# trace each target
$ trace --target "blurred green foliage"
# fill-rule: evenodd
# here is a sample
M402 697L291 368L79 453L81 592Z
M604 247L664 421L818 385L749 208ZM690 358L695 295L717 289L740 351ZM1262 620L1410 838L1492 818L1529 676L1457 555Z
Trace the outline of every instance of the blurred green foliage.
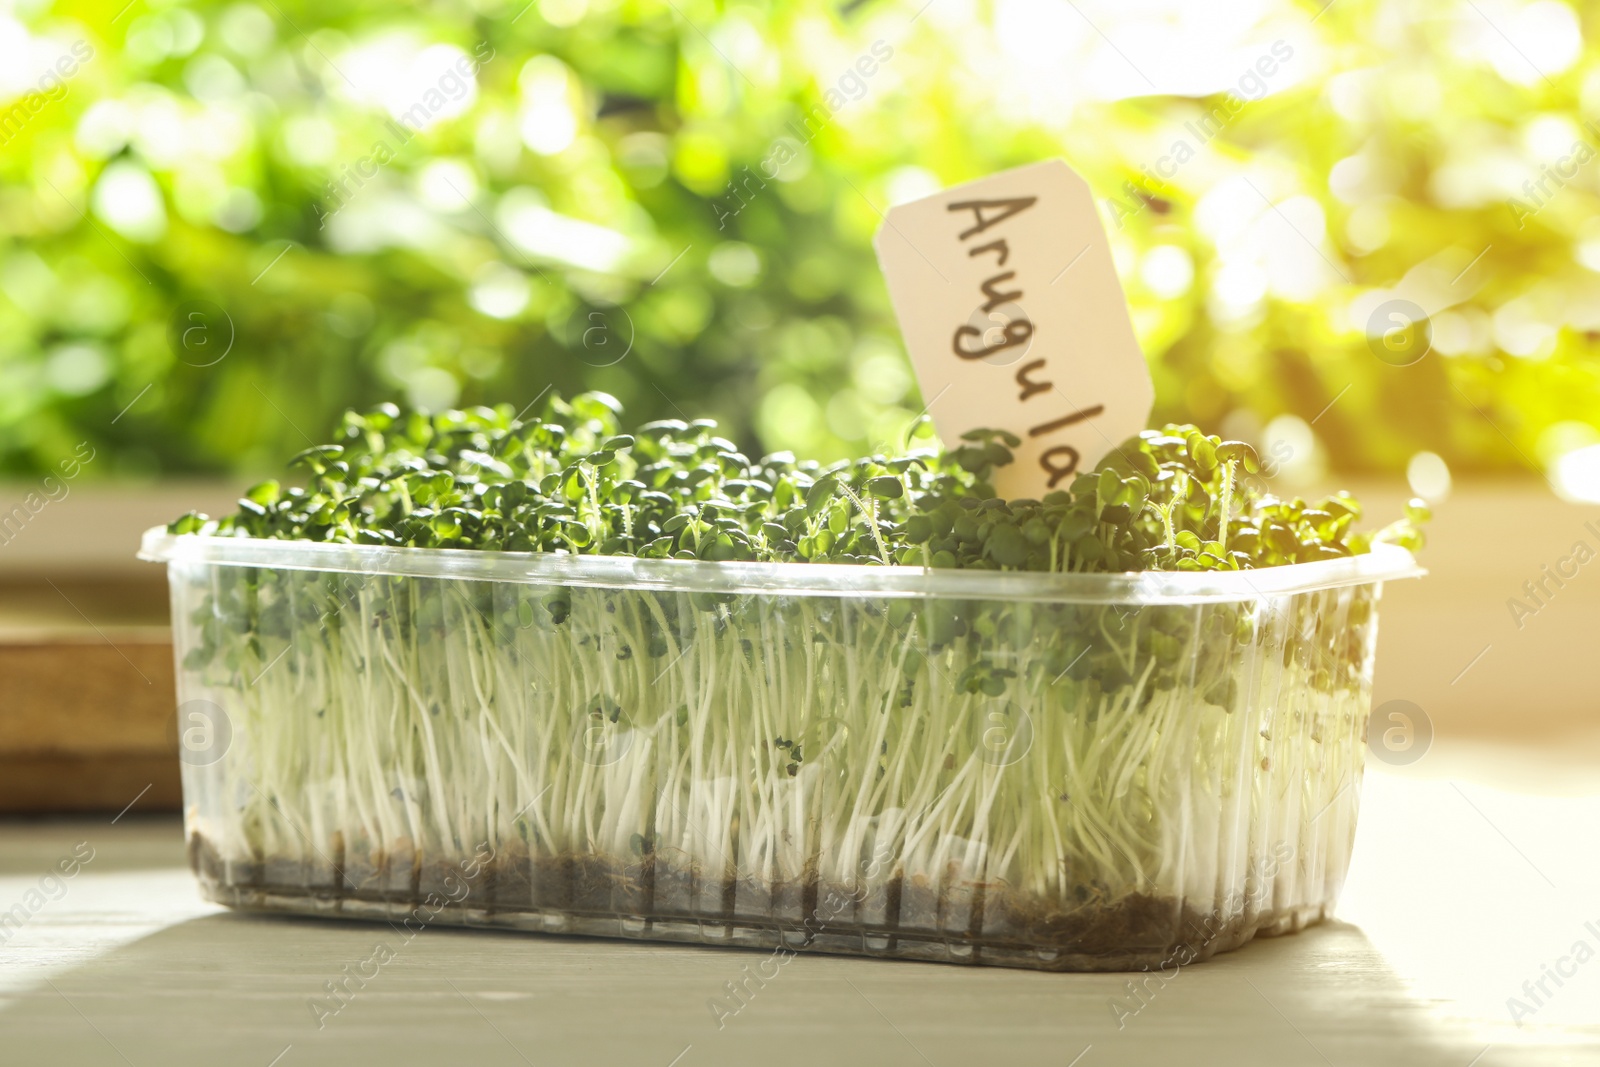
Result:
M890 202L1041 157L1065 155L1103 196L1120 271L1158 388L1156 420L1190 421L1256 440L1276 426L1305 459L1340 470L1401 470L1417 450L1437 451L1459 472L1540 468L1564 450L1600 440L1600 228L1595 211L1600 163L1573 162L1576 145L1600 142L1581 122L1600 109L1600 68L1564 4L1341 1L1330 9L1262 2L1198 13L1182 4L1070 6L1053 0L728 4L697 0L444 0L417 8L345 1L65 3L17 6L0 29L0 471L43 472L85 438L109 457L96 476L268 467L323 435L341 409L391 398L423 406L534 400L546 389L611 391L638 417L714 415L744 444L831 458L896 443L922 406L868 242ZM1432 349L1415 362L1376 355L1416 336L1368 337L1371 314L1390 298L1422 305Z

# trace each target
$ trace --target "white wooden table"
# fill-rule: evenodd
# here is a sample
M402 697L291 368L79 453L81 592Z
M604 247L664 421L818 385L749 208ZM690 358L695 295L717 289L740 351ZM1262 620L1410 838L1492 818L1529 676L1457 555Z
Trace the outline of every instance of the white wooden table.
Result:
M1511 1065L1600 1063L1600 779L1594 765L1541 753L1518 765L1545 796L1482 784L1515 777L1504 760L1471 762L1459 753L1425 760L1426 773L1369 773L1356 858L1338 923L1244 948L1181 971L1119 1027L1114 1002L1132 1007L1125 975L1059 975L814 956L796 958L720 1027L708 1005L754 956L736 951L429 928L409 942L387 925L242 916L200 901L186 866L178 820L128 813L112 825L107 819L0 823L0 911L20 904L27 919L0 949L0 1063L151 1065L588 1064L695 1067L711 1064L1099 1065L1176 1064L1497 1067ZM312 1006L346 967L370 959L381 942L396 955L322 1026ZM45 876L82 841L95 856L59 888ZM1518 1026L1506 1003L1543 978L1549 995ZM1576 963L1577 942L1590 944L1596 958ZM1571 971L1558 988L1541 967Z

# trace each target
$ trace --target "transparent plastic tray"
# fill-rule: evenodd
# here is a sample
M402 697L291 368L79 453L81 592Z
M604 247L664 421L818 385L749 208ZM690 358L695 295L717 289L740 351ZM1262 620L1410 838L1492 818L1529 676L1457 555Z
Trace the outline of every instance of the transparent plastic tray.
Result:
M1321 919L1337 899L1355 830L1381 582L1421 574L1404 549L1257 571L1068 575L832 565L724 563L374 547L169 534L148 532L140 556L168 564L178 667L179 727L190 859L208 898L239 908L580 934L1065 970L1107 970L1180 965Z

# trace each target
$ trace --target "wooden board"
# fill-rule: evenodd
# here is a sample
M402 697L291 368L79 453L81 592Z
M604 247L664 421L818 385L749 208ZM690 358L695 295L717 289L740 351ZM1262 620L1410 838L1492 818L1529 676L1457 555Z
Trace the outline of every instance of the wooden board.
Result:
M118 811L138 791L149 788L140 802L146 810L177 810L181 803L177 757L173 652L166 621L165 584L64 580L0 585L0 812Z

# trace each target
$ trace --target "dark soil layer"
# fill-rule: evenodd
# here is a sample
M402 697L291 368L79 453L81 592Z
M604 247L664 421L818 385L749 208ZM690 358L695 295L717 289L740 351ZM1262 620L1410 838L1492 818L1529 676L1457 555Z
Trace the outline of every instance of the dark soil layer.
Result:
M1181 966L1236 947L1274 926L1296 929L1320 916L1296 916L1291 928L1275 913L1235 908L1228 919L1197 911L1174 899L1141 894L1072 905L1019 893L1002 884L896 879L867 891L827 884L814 877L789 883L770 883L662 863L654 853L623 865L596 855L535 856L507 849L477 865L468 857L452 863L415 854L347 860L341 841L315 863L286 859L227 861L198 832L189 838L189 860L210 900L245 909L400 920L413 930L436 923L867 955L1065 971L1110 971Z

